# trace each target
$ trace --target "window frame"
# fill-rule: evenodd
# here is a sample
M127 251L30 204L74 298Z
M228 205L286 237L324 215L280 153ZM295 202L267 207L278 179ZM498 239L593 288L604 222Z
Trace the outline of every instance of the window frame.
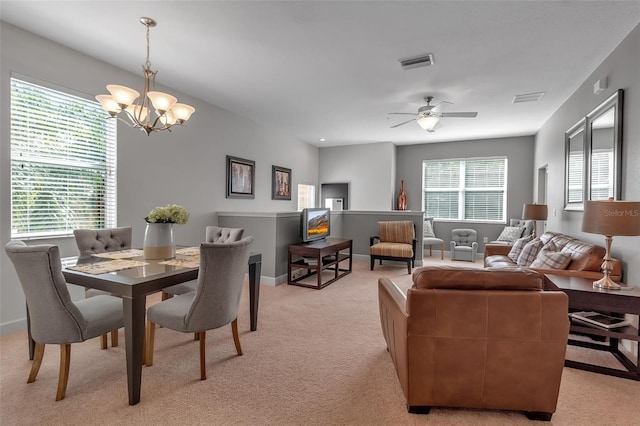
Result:
M16 73L11 73L10 80L10 173L10 218L12 239L35 239L73 236L73 228L88 227L88 223L98 224L106 229L117 225L117 125L94 99L89 95L61 87ZM39 220L34 216L18 222L16 208L22 208L24 213L36 205L26 199L17 207L18 191L30 191L28 196L42 193L30 188L30 178L40 185L47 184L47 190L55 194L55 201L42 203L37 208L56 209L60 219L51 222L51 226L45 229L46 219ZM61 109L69 105L80 108L92 108L89 116ZM92 189L90 201L83 200L84 188ZM82 136L83 122L91 125L87 136ZM18 168L23 170L25 166L31 169L26 175L19 175ZM96 126L96 115L105 120ZM94 179L101 179L101 184L93 183ZM77 142L77 146L70 146L69 141ZM58 118L63 125L55 126ZM38 131L33 130L38 125L43 125ZM29 102L37 102L32 109ZM81 211L76 207L83 204ZM62 176L65 180L57 180Z
M504 224L507 220L508 175L508 158L505 156L489 156L487 157L478 157L422 160L422 210L430 217L432 217L432 212L428 212L426 204L427 193L432 192L453 193L457 194L457 218L444 218L433 215L435 221L445 222L474 223L491 223ZM467 164L476 161L486 161L489 160L500 160L504 161L504 170L503 183L502 187L468 187L465 182L466 174L468 169ZM476 192L486 192L489 191L502 193L502 204L500 208L503 216L499 219L489 219L465 218L466 194ZM451 187L447 188L437 187L428 188L426 185L427 181L426 172L428 163L458 163L459 170L457 187Z

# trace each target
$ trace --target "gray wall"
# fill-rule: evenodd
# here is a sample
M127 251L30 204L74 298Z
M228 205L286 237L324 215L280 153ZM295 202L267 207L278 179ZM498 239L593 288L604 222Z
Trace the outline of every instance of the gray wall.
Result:
M318 148L257 124L252 121L160 85L157 90L165 90L177 96L180 101L193 105L196 111L186 127L179 127L171 132L156 133L149 136L122 123L118 123L118 225L133 225L133 245L141 247L145 226L143 218L153 207L170 203L183 204L192 215L187 224L174 227L176 243L192 245L204 240L205 226L217 223L215 211L295 211L297 207L297 191L292 191L291 201L271 200L271 166L275 164L292 169L292 189L300 182L318 184ZM0 240L3 245L10 240L10 78L14 72L84 94L89 98L106 91L105 84L117 83L141 89L142 75L130 73L0 21L0 91ZM24 297L11 263L2 249L0 256L0 330L2 334L24 328ZM256 198L251 200L225 198L225 155L229 155L256 160ZM30 241L52 243L60 246L62 256L78 255L73 237ZM82 296L81 289L73 289L74 297ZM162 83L161 69L158 83Z
M408 201L408 209L416 211L422 211L422 164L423 160L448 159L454 159L495 156L506 156L508 160L507 193L507 218L521 218L523 203L532 203L534 138L533 136L516 137L452 142L397 146L397 169L396 182L404 180ZM483 238L487 237L488 241L494 241L498 236L506 224L496 224L450 221L434 221L434 229L436 236L444 240L447 250L452 228L472 228L478 231L479 253L484 250Z
M624 89L622 169L622 199L632 201L640 201L640 119L640 26L637 26L627 37L544 125L536 135L535 170L548 163L548 189L547 200L549 207L548 229L568 234L604 246L604 237L581 232L581 228L583 213L576 211L564 211L564 132L620 88ZM624 282L640 288L640 237L614 237L612 248L612 256L623 261L624 269ZM598 96L593 93L594 82L604 77L608 77L608 88Z
M349 183L349 210L389 210L394 208L395 162L395 145L390 142L382 142L382 143L320 148L320 156L319 179L320 183L326 183L345 182Z

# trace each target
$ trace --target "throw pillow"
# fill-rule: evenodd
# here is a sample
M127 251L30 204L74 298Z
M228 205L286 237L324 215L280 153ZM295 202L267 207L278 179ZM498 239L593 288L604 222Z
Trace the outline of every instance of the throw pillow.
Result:
M431 221L427 220L425 220L424 223L424 228L423 237L428 237L435 238L435 236L432 225Z
M531 241L525 245L518 257L517 262L517 266L529 267L536 258L544 243L538 238L536 238Z
M565 269L568 265L571 260L571 255L567 253L558 252L549 250L542 249L534 261L533 261L530 266L532 268L549 269Z
M508 255L508 256L513 262L517 263L518 258L526 244L533 240L532 234L527 236L519 239L515 241Z
M517 239L521 237L525 227L516 227L506 226L501 233L497 240L498 241L503 241L511 243L514 243Z

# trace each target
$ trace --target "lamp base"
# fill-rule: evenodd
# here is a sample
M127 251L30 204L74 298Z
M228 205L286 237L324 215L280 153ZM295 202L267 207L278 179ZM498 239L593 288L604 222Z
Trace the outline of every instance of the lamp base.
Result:
M609 276L605 275L602 279L593 282L593 287L596 288L600 288L608 290L620 290L621 286L609 278Z

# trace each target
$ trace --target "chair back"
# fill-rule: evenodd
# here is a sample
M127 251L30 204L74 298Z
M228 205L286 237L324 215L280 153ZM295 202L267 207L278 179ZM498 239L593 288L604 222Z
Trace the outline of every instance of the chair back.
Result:
M415 227L413 221L381 221L377 223L378 227L378 235L381 242L402 243L411 244L415 238Z
M217 243L200 243L200 265L196 293L185 319L187 329L204 330L220 327L233 321L237 317L241 293L244 282L244 277L253 241L251 236L235 242L221 244Z
M56 245L45 244L28 246L23 241L11 241L6 245L5 249L14 266L24 292L29 311L31 332L35 341L42 344L63 344L83 341L82 332L87 326L87 321L71 300L62 271L59 249Z
M239 241L241 240L243 235L244 229L242 228L226 228L215 226L207 226L206 229L205 242L210 243L227 243Z
M472 242L477 242L477 231L470 229L453 229L451 232L451 240L455 242L458 246L472 246Z
M80 254L82 257L94 254L121 250L130 249L132 244L132 229L129 225L128 227L123 227L100 229L77 229L73 231Z

